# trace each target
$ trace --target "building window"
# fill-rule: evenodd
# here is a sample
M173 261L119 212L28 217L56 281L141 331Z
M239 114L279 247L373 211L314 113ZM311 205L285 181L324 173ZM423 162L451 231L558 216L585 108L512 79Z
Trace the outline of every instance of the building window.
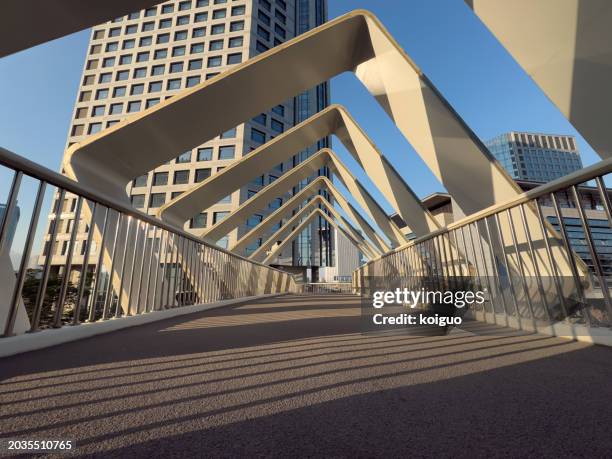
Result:
M154 54L154 58L155 60L162 59L167 57L167 49L158 49L160 50L156 50Z
M167 81L167 89L169 90L173 90L180 89L181 85L181 80L179 79L172 79Z
M129 71L127 70L123 70L116 73L116 81L123 81L128 79L129 75Z
M205 168L203 169L197 169L195 172L195 182L197 183L201 182L205 180L209 177L211 176L211 169L209 168Z
M212 16L213 20L225 18L226 16L226 10L224 9L217 9L219 10L214 10Z
M196 7L201 8L209 5L209 0L197 0Z
M113 97L121 97L125 96L126 92L126 87L124 86L118 86L120 87L115 87L113 91Z
M232 128L232 129L226 131L220 135L221 140L222 139L235 138L236 136L236 128Z
M190 223L190 227L193 229L198 228L205 228L207 224L207 214L205 213L200 213L191 219Z
M152 186L164 186L168 184L168 172L156 172L158 173L154 173L153 178Z
M114 103L116 104L111 104L110 107L109 113L110 115L114 115L121 114L123 110L123 104L121 103Z
M128 103L128 113L136 112L140 110L141 105L141 101L132 101Z
M183 46L174 46L176 47L172 48L172 57L183 56L185 55L185 47Z
M105 58L102 62L102 67L112 67L115 63L115 58L113 57L108 57L110 58Z
M144 90L144 84L134 84L136 85L132 85L130 93L132 95L138 95L143 94Z
M229 54L227 57L227 64L230 65L237 64L241 63L242 59L242 54L240 53L236 53L232 54Z
M105 99L108 97L109 91L108 89L98 89L96 93L96 100L100 100Z
M202 78L198 75L196 76L191 76L186 79L186 87L189 88L194 86L200 83L201 79Z
M177 26L180 26L185 25L189 23L189 17L188 15L184 15L177 18L176 23Z
M128 20L132 20L137 19L140 17L140 13L138 10L137 12L133 12L128 15Z
M167 14L172 12L174 7L174 5L170 4L165 4L167 5L163 5L161 10L161 14Z
M183 163L187 163L191 162L191 158L192 152L190 151L188 151L183 153L176 158L176 163L178 164Z
M82 119L86 117L87 115L87 109L83 107L84 108L78 108L76 111L75 118L78 119Z
M228 46L230 48L241 47L243 44L243 37L233 37L229 39Z
M142 67L140 68L134 69L133 78L142 78L146 76L146 68Z
M78 136L83 135L84 129L84 125L74 125L71 132L71 136Z
M149 207L153 208L157 208L160 207L165 204L166 193L154 193L149 196L151 197L150 198Z
M123 49L131 49L135 47L135 41L134 39L131 39L123 41L122 48Z
M275 113L279 115L284 117L285 111L285 107L282 105L277 105L271 110Z
M196 38L203 37L205 34L205 27L199 27L201 28L196 28L192 30L192 38Z
M174 40L177 41L183 40L187 39L188 35L187 31L176 31L174 35Z
M204 51L204 43L197 43L191 45L191 52L192 54L205 52Z
M126 65L131 63L132 61L132 55L128 55L123 55L120 57L119 64L122 65Z
M100 106L94 106L92 109L92 111L91 116L95 117L104 115L105 109L106 108L102 105Z
M254 128L251 128L251 140L253 140L253 141L261 144L265 143L265 137L266 139L265 133Z
M163 34L161 34L157 36L157 44L166 43L168 43L170 38L170 35L167 33Z
M160 102L160 99L158 98L150 98L152 99L147 99L145 107L148 108L149 108L156 105Z
M109 30L109 32L108 36L111 37L115 37L119 36L121 32L121 28L119 27L114 27Z
M280 23L285 24L286 22L286 18L284 14L277 10L275 10L275 17Z
M258 40L257 39L256 46L256 50L261 53L266 51L269 50L269 47L265 45L261 42Z
M188 70L197 70L202 68L202 59L193 59L195 60L190 60L188 66Z
M277 34L283 38L287 37L286 36L286 33L284 29L278 25L275 25L274 29L276 33Z
M277 0L276 3L277 5L282 7L285 11L286 9L286 4L284 0Z
M284 124L274 119L272 119L271 122L271 129L278 133L280 133L284 132Z
M130 25L126 26L125 33L126 34L132 34L137 32L137 25L133 24L134 25Z
M170 73L177 73L182 71L183 69L183 62L175 62L170 64Z
M131 202L133 207L140 209L145 207L145 195L141 194L137 194L139 195L132 195L131 198Z
M179 3L179 11L183 11L187 10L191 8L191 0L187 0Z
M142 24L142 26L141 31L145 32L154 30L155 25L153 21L149 21L151 22L146 22Z
M106 52L113 52L118 50L118 43L116 42L110 42L112 43L107 43L106 48Z
M88 134L94 134L100 132L102 125L101 123L92 123L89 125Z
M219 160L226 160L233 159L235 155L235 146L231 145L233 146L221 146L219 149Z
M264 24L269 26L270 24L270 17L261 11L259 9L258 14L258 19L264 23Z
M220 74L218 73L220 72L216 72L212 73L207 73L206 76L206 80L208 80Z
M182 170L180 171L175 171L174 174L174 182L173 182L175 185L186 184L189 182L189 170Z
M221 56L213 56L208 58L208 67L216 67L221 66L222 61L220 60L222 59Z
M111 81L111 73L101 73L99 77L99 83L107 83Z
M97 44L99 45L95 45L91 46L90 50L90 54L99 54L101 51L101 45Z
M209 42L209 49L210 51L219 50L223 49L223 45L224 41L222 40L214 40Z
M136 61L139 62L145 62L149 60L150 53L148 51L146 52L141 52L137 54L137 58Z
M230 23L230 30L231 32L240 31L244 30L244 21L236 21Z
M145 17L151 17L156 15L156 7L152 7L145 10Z
M211 33L212 35L221 34L225 32L225 24L216 24L211 27Z
M148 37L144 37L140 38L139 45L142 47L146 46L150 46L152 43L152 37L150 36L146 36Z
M199 148L198 150L197 157L197 161L211 161L212 159L212 148L210 147L206 147L204 148Z
M208 13L206 12L199 12L201 13L196 13L194 16L194 22L205 22L208 18Z
M262 113L253 118L253 122L254 121L264 126L266 125L267 118L266 114Z
M242 15L245 14L245 6L243 5L239 6L232 7L231 15L234 16Z
M151 67L151 75L154 76L163 75L165 67L164 63L159 65L155 65Z
M149 85L149 92L158 92L162 90L162 82L160 81L156 81L158 82L151 82Z
M270 37L270 33L265 29L262 27L258 25L257 28L257 35L262 38L268 41L269 41Z
M215 224L221 221L228 216L230 212L228 211L217 211L219 212L214 212L213 217L213 224Z

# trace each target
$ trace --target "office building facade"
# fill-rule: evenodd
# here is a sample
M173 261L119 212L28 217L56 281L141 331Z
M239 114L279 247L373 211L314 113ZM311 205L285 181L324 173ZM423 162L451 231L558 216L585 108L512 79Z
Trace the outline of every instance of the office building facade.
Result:
M185 89L199 84L324 22L327 17L326 0L173 0L117 18L110 22L93 27L68 137L67 146L80 141L121 121L128 116L156 105ZM190 150L176 153L175 159L140 177L135 177L126 190L134 207L153 216L163 205L287 129L318 111L328 104L328 84L325 83L278 105L212 139L202 139L202 144ZM185 224L186 230L197 234L224 218L246 200L305 158L307 154L301 153L226 197ZM68 197L61 210L62 216L52 262L58 266L64 263L67 245L74 223L75 197ZM217 243L224 248L247 232L283 203L284 197L271 202L268 208L248 218L243 224ZM320 241L301 240L293 250L311 251L309 262L320 263ZM84 254L87 225L81 222L78 230L75 265L79 263L79 253ZM296 258L288 249L279 258L279 264L291 264ZM211 107L211 111L202 114L202 123L217 110L224 107ZM317 239L321 232L313 226L309 236ZM262 241L258 241L244 253L248 256ZM97 248L92 246L93 256Z
M576 140L574 136L521 132L512 131L497 136L484 143L492 154L515 180L521 180L547 182L566 175L582 168L582 164Z

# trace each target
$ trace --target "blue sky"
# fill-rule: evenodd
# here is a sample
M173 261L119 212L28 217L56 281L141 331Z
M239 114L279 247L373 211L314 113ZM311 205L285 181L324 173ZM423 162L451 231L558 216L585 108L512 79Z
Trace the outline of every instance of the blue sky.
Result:
M481 139L486 140L500 133L511 130L523 130L577 135L585 166L597 162L598 157L461 0L329 0L329 17L332 18L357 8L367 9L375 13L390 32ZM0 60L0 146L6 148L55 170L59 169L90 32L83 31ZM379 106L351 74L344 74L331 81L332 102L345 105L368 134L402 174L418 195L422 197L443 189ZM334 147L348 163L352 161L336 140ZM0 174L0 197L8 185L5 176ZM365 180L365 173L356 173ZM389 212L391 207L383 205Z

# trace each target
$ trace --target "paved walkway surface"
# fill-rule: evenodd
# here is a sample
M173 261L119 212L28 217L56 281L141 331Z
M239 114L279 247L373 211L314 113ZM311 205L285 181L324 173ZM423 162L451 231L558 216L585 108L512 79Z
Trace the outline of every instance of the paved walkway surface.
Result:
M0 436L27 439L73 439L78 454L111 457L444 457L612 457L612 349L511 331L474 322L447 336L367 335L359 334L359 305L355 296L288 296L188 315L0 360Z

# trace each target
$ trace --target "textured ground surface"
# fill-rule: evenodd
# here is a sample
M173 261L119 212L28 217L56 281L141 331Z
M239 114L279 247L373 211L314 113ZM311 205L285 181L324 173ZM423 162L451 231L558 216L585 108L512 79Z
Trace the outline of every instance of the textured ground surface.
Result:
M503 330L483 324L467 324L465 331L437 337L360 335L357 299L347 296L290 296L199 313L150 324L7 359L0 360L0 434L6 438L76 440L78 454L112 457L313 457L491 457L496 456L603 457L612 455L612 349Z

